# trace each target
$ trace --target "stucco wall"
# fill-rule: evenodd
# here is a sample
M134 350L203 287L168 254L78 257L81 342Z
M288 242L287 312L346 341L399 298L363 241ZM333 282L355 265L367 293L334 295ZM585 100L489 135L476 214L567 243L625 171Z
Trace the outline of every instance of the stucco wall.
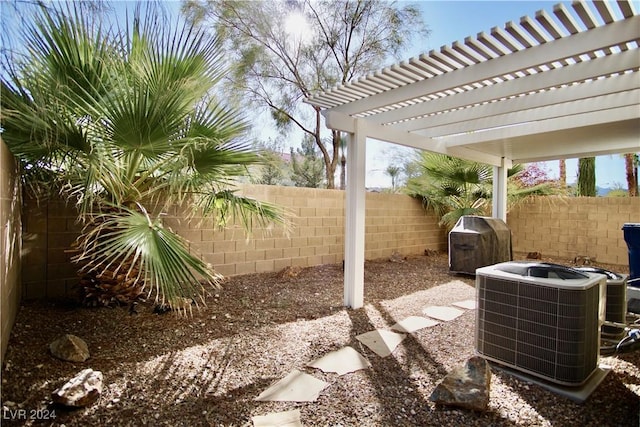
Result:
M0 207L1 241L0 272L2 276L0 280L1 294L0 310L1 334L1 360L3 360L12 326L19 308L19 304L21 296L20 275L20 261L21 235L19 186L16 180L16 168L15 161L4 143L0 139Z
M270 230L256 229L249 237L240 226L231 226L221 231L215 228L212 219L193 218L188 222L181 213L181 209L173 208L163 217L165 225L170 227L191 242L192 249L197 252L220 273L227 276L260 272L278 271L289 266L309 266L342 262L344 250L344 215L345 191L254 185L246 185L241 189L245 195L284 206L291 215L292 229L287 236L278 225ZM25 235L25 250L23 274L25 298L53 297L72 294L77 280L74 266L69 263L71 255L67 250L79 233L73 209L60 202L38 205L33 202L27 202L24 209ZM438 226L435 216L425 214L420 202L405 195L377 193L368 193L366 197L366 259L386 258L396 251L404 255L421 254L425 249L446 250L446 235Z
M538 252L548 256L555 256L572 259L578 256L587 256L600 262L621 265L628 265L628 250L621 230L624 223L640 223L640 198L576 197L578 198L537 198L526 202L511 211L506 219L513 236L513 249L517 252Z

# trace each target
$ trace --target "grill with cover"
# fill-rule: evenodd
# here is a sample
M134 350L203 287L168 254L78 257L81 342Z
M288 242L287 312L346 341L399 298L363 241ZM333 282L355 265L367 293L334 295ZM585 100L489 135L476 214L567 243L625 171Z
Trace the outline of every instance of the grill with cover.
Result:
M511 233L505 222L497 218L474 216L462 216L457 222L453 229L449 232L449 268L451 272L471 274L475 274L477 268L512 260L512 254Z

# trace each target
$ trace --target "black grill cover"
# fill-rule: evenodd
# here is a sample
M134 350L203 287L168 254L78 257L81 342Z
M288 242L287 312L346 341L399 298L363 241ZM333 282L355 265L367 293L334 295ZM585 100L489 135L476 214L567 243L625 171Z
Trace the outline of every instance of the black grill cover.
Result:
M505 222L497 218L474 216L462 216L449 234L449 268L451 272L471 274L475 274L476 269L482 267L512 260L512 252L511 233Z

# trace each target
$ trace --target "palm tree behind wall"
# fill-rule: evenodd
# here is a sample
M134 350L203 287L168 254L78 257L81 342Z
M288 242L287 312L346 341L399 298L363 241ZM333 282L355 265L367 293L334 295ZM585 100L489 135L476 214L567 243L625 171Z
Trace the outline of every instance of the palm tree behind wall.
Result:
M639 158L637 154L633 153L624 154L625 161L626 181L627 181L628 195L631 197L638 197L638 170Z
M398 166L393 165L389 165L385 170L385 172L391 179L391 187L392 192L396 192L398 184L398 179L400 175L402 169Z
M414 197L421 198L426 208L432 209L440 219L440 225L444 226L449 230L455 225L459 218L465 215L490 215L490 211L492 196L492 185L493 166L429 152L419 152L416 161L421 171L419 176L412 177L407 182L407 192ZM522 186L514 179L523 169L522 165L514 165L508 172L508 180L507 203L510 208L532 196L554 194L554 189L548 182L532 186Z

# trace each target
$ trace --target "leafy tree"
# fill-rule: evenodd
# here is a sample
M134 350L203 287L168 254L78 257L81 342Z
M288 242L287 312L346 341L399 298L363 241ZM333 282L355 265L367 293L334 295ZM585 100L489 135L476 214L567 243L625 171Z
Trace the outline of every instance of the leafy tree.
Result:
M435 153L427 152L419 152L416 161L421 170L421 175L409 179L407 185L408 194L422 199L426 207L433 209L440 219L440 225L445 225L448 229L452 228L460 217L466 215L488 215L491 206L492 190L492 166ZM514 165L508 172L508 205L512 207L529 196L551 194L554 189L548 184L539 184L535 186L522 186L515 177L523 170L523 165Z
M390 55L397 57L413 38L427 34L420 11L413 6L381 0L366 0L352 1L334 0L318 2L311 0L269 1L242 1L188 0L182 8L191 21L208 25L224 39L229 58L239 65L231 77L230 88L239 89L256 105L268 108L275 123L283 130L294 127L300 130L316 144L325 166L327 188L335 188L335 173L340 157L340 132L327 130L323 124L320 108L300 102L318 91L324 91L380 68ZM331 138L325 138L325 132L331 132Z
M291 159L292 173L291 177L296 187L304 187L319 188L323 185L324 165L316 150L313 140L310 138L304 138L302 144L302 148L298 148L296 152L291 147Z
M590 157L588 158L580 158L578 162L577 194L580 196L584 196L595 197L597 194L596 187L595 164L595 157Z
M259 177L253 181L258 184L269 185L285 185L286 181L286 177L289 173L287 163L283 157L281 144L278 143L272 140L266 142L257 144L257 146L261 151L261 155L263 162L259 169L257 176Z
M516 181L523 186L531 186L552 181L549 176L548 172L544 166L538 163L531 163L526 165L522 171L515 177Z
M385 149L383 153L385 157L389 159L390 164L397 165L400 169L396 182L397 188L405 186L409 179L417 177L421 175L422 171L420 164L416 160L420 155L421 150L412 149L408 149L404 147L392 146L389 148Z
M232 187L235 179L245 174L247 166L259 162L259 157L244 140L248 124L240 112L221 103L212 94L227 70L221 66L224 57L218 40L187 25L172 24L149 4L145 13L138 7L125 28L103 26L98 16L86 13L78 4L68 3L39 8L32 21L22 27L21 41L26 57L4 62L1 85L1 114L2 138L19 161L24 180L41 195L57 193L78 205L78 219L86 225L77 243L77 261L87 284L85 297L94 303L127 302L138 297L144 290L170 301L180 296L198 300L206 290L202 283L216 284L220 275L188 249L188 243L162 224L161 213L170 205L190 206L206 215L214 215L220 225L235 217L249 229L254 221L267 222L281 217L274 206L236 195Z

